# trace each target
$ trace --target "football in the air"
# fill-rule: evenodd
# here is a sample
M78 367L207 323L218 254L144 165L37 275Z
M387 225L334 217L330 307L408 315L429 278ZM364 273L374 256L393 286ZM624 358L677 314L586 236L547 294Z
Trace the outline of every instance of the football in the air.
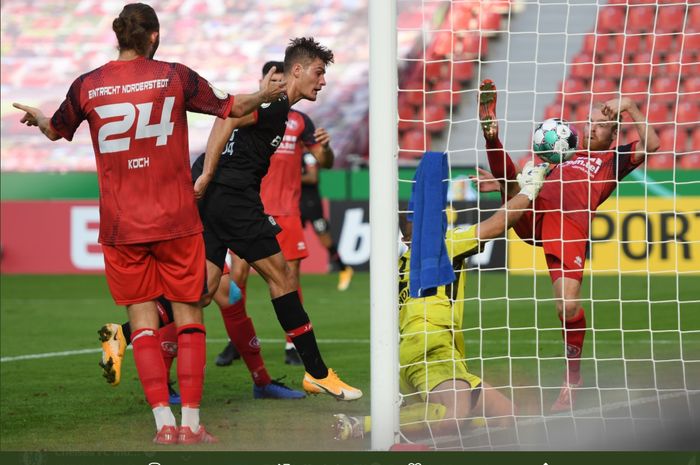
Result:
M533 149L536 155L544 161L555 164L563 162L572 158L576 151L578 140L578 136L574 128L569 125L568 123L557 118L550 118L539 124L536 128L533 137Z

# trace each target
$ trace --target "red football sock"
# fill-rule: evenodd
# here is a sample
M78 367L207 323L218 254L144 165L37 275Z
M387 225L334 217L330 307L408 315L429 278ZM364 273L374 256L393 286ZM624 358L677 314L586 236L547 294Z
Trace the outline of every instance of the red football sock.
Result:
M201 400L203 388L204 374L206 359L206 333L204 325L200 324L189 324L178 327L178 359L177 369L178 379L183 407L198 408Z
M161 349L168 374L168 378L170 381L170 370L175 357L177 356L177 329L174 323L170 323L159 329L159 338Z
M271 382L271 378L264 365L259 342L251 319L247 316L244 304L243 299L237 303L221 309L221 312L224 317L227 333L230 339L243 359L252 377L255 384L259 386L265 386Z
M516 179L516 169L514 164L508 153L504 150L500 139L496 138L492 141L487 140L486 142L487 156L490 169L494 177L500 181Z
M132 333L132 344L135 364L147 401L152 408L169 405L169 399L167 383L167 372L160 347L158 334L158 330L149 328L142 328Z
M583 308L579 308L576 314L571 318L566 321L565 326L563 324L562 334L566 347L567 364L568 374L568 381L576 385L580 380L580 369L582 349L586 332L586 322L585 313Z

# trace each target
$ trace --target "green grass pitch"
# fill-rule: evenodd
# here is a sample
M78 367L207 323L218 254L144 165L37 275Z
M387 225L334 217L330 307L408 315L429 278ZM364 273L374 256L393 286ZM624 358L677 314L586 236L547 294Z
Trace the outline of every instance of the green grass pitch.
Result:
M2 276L0 291L0 450L87 451L160 449L151 443L155 427L135 372L132 353L127 351L121 385L112 388L100 377L97 329L106 322L123 322L126 312L112 302L103 276ZM330 429L333 413L365 414L369 412L369 275L358 272L348 292L335 291L336 275L302 276L303 296L327 364L365 392L363 400L345 404L323 395L298 401L253 400L251 379L241 360L223 369L212 362L227 340L218 309L214 305L204 311L208 332L208 359L201 421L221 439L221 443L200 447L215 450L301 450L368 449L369 441L335 442ZM584 350L583 373L586 386L600 386L581 398L586 407L613 403L627 392L632 397L645 395L648 390L700 390L700 290L694 277L604 277L585 278L582 294L590 328ZM547 276L510 276L494 272L469 275L468 279L465 330L470 368L496 386L516 386L507 390L526 414L537 414L544 403L551 402L561 381L564 352ZM294 388L301 389L302 368L283 365L283 337L261 279L251 277L248 309L261 339L266 364L273 378L282 376ZM26 355L54 353L54 357L18 358Z

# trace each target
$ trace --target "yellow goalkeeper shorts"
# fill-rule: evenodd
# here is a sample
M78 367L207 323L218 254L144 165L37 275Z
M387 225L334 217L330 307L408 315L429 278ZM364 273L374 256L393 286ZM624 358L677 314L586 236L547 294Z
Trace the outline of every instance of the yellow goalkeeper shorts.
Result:
M481 385L481 379L477 376L468 372L464 351L463 334L455 333L449 328L418 320L407 325L403 329L399 350L401 368L400 373L400 389L403 394L408 394L416 392L425 400L428 393L441 383L453 379L464 380L473 388Z

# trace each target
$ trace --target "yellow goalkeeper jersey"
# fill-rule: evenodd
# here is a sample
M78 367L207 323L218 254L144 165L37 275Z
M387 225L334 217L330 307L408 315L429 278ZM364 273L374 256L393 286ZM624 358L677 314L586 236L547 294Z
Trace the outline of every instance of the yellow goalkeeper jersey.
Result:
M455 228L447 232L446 237L447 252L451 258L456 277L454 282L448 285L438 287L436 295L424 298L413 298L409 297L410 248L399 258L399 289L400 327L401 333L407 325L416 320L424 320L436 325L460 328L462 327L464 304L464 287L466 270L463 265L465 259L469 256L480 252L479 241L476 237L476 225L466 228Z

